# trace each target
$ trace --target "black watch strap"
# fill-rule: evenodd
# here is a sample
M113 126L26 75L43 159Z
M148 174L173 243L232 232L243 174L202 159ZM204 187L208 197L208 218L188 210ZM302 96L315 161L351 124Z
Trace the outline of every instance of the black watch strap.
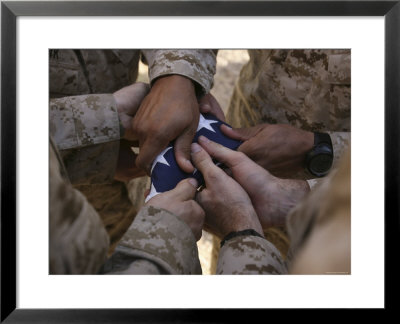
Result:
M325 176L329 171L332 165L333 159L333 148L331 139L329 134L326 133L314 132L314 145L311 151L307 154L306 159L306 167L311 174L315 176L320 177Z
M314 147L322 143L326 143L327 144L332 148L332 143L330 135L326 133L314 132Z

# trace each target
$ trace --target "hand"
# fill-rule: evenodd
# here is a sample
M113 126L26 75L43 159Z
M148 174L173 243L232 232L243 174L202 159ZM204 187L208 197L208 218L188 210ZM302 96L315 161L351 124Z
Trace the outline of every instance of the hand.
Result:
M144 83L136 83L129 86L123 88L115 92L113 95L117 105L117 109L119 116L120 121L123 128L123 138L128 139L133 137L132 124L132 119L135 115L142 101L145 97L149 91L149 85Z
M139 140L140 151L136 161L137 166L145 170L149 173L153 161L156 157L171 141L175 140L174 150L177 162L181 169L190 174L194 169L190 161L190 146L196 132L199 120L199 109L195 93L194 83L186 77L176 75L160 77L154 84L149 94L143 101L133 121L133 125L134 133L133 140Z
M193 142L192 147L192 160L197 169L201 172L205 180L206 187L195 197L206 213L206 222L213 232L222 237L233 231L238 231L246 229L253 229L263 236L263 232L261 226L249 197L240 185L230 177L221 169L214 164L206 151L197 144Z
M199 103L200 112L203 113L209 113L213 115L223 122L225 122L225 115L218 102L213 95L209 94L206 94L206 95L202 97Z
M139 107L141 102L147 94L149 90L149 85L144 83L136 83L123 88L115 92L113 95L116 102L120 122L123 129L123 138L132 138L132 119L136 113ZM117 165L114 177L115 180L125 182L137 177L144 176L145 174L142 170L138 169L135 164L136 156L130 147L135 146L139 144L121 139Z
M274 176L251 160L243 153L234 151L214 142L210 141L203 136L200 136L199 143L210 156L225 164L230 170L234 179L239 183L249 196L263 228L267 228L271 226L281 226L286 224L286 216L291 208L297 204L310 190L306 181L302 180L280 179ZM216 188L215 195L230 188L228 182L222 183L220 188L215 180L215 184L211 189ZM232 202L226 201L225 206ZM207 208L203 207L207 212Z
M135 162L137 155L132 151L131 147L134 146L134 143L124 140L120 140L120 145L118 158L116 171L115 172L114 179L122 182L126 182L134 178L135 178L147 175L144 171L136 167Z
M232 129L224 125L220 127L224 134L232 138L245 141L237 150L244 153L250 158L273 174L280 177L293 177L298 172L304 168L304 163L307 153L313 148L314 142L314 137L313 133L299 129L289 125L277 124L262 124L250 128Z
M174 189L157 195L149 200L146 204L146 206L153 206L158 208L162 208L176 215L188 225L192 231L197 241L201 238L205 215L203 209L193 200L195 196L197 187L197 181L192 178L180 181Z

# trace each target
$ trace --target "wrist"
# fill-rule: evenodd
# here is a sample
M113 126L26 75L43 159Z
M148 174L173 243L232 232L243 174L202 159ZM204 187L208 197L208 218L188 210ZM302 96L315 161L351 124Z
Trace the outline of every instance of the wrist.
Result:
M314 132L304 131L302 138L302 144L304 157L305 157L307 153L313 149L314 145Z
M241 214L240 217L237 222L233 221L229 224L231 225L225 229L222 234L223 238L231 232L238 232L246 230L251 229L259 233L263 236L263 232L261 224L255 211L245 215Z
M222 248L225 243L230 240L236 237L241 236L254 236L262 238L264 238L263 232L261 230L261 233L258 232L253 229L245 229L243 230L237 231L233 231L229 233L221 240L220 247Z
M173 84L174 87L181 87L186 90L191 90L194 92L195 88L195 85L193 81L185 76L176 74L172 74L168 75L163 75L154 80L153 85L153 87L160 86L167 84Z
M307 182L308 181L303 180L283 179L282 182L282 188L285 188L285 198L282 202L280 206L280 214L286 216L290 210L303 200L305 196L309 193L310 187Z

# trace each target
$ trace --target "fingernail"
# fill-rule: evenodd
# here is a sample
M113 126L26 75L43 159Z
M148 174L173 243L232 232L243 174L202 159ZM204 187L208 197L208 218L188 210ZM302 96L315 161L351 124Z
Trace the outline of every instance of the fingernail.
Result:
M191 153L196 153L200 151L201 151L201 147L196 143L192 143L191 146Z
M190 178L188 182L196 188L197 188L197 180L193 178Z
M203 143L208 143L211 141L209 139L202 135L199 137L199 141Z

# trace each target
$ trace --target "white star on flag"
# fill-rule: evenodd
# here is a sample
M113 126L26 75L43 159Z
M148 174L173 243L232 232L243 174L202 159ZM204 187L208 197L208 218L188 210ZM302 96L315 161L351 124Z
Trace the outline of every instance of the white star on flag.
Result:
M153 197L160 193L159 191L158 193L154 186L153 182L151 185L151 189L148 195L145 200L145 204L146 203Z
M199 124L196 132L198 132L200 129L205 128L213 132L215 132L215 131L211 126L212 123L218 123L218 121L214 120L208 120L203 117L201 113L200 115Z
M173 147L169 146L171 147L168 147L160 153L154 161L151 169L151 173L152 173L154 168L157 163L161 163L166 165L169 166L171 166L170 165L164 157L164 155L167 151L171 149Z

